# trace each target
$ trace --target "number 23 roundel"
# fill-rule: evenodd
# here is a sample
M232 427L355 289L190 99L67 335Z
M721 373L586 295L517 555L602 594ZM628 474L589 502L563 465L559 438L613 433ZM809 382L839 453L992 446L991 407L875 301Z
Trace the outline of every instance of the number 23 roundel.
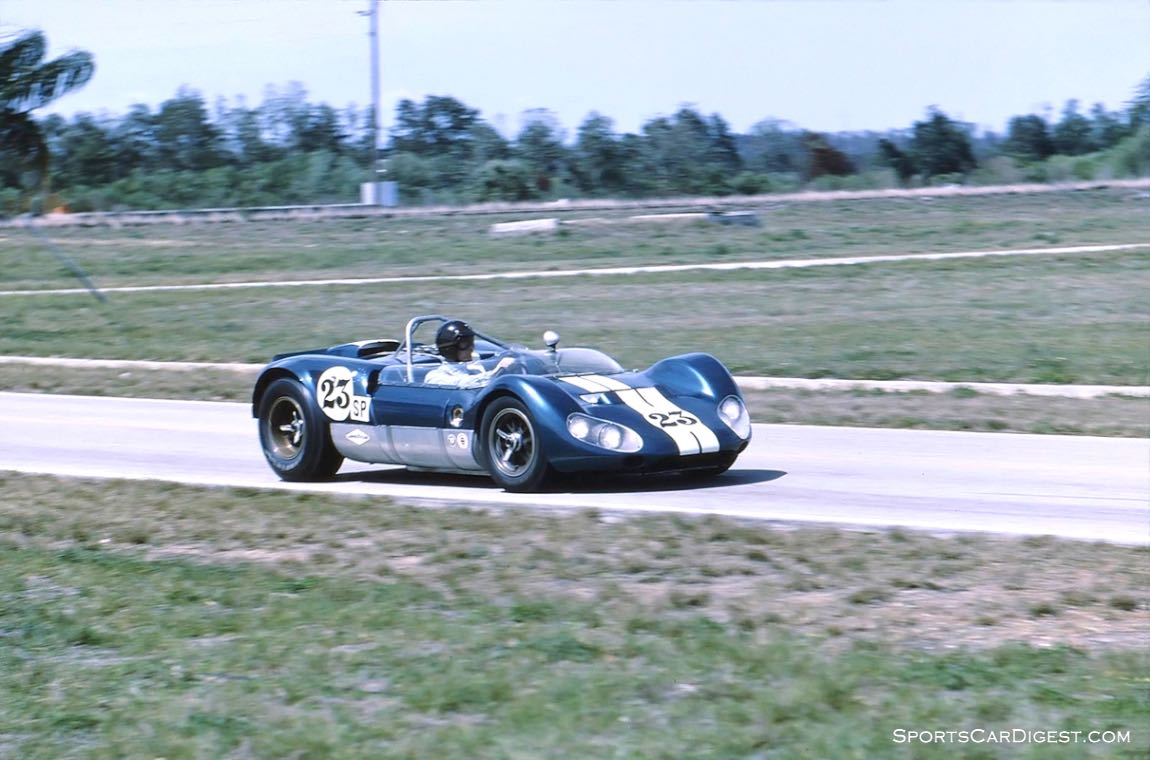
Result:
M335 366L328 369L320 375L316 387L317 400L323 413L330 419L337 422L351 420L357 422L369 422L370 396L354 396L354 373L346 367Z

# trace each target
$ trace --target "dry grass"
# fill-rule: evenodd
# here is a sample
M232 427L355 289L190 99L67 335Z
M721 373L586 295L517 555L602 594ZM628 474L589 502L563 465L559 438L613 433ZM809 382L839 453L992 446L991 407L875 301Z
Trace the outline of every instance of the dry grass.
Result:
M780 630L827 639L831 647L857 641L884 642L931 650L1020 642L1036 646L1068 645L1090 650L1139 647L1150 633L1145 591L1150 584L1147 550L1042 538L1020 539L967 534L946 538L908 531L854 532L818 528L780 529L761 523L709 517L655 516L635 518L583 512L564 514L513 509L434 509L403 507L387 500L116 482L104 483L10 475L0 480L8 497L0 507L0 539L55 549L82 546L216 564L255 563L280 567L293 573L365 578L402 577L447 595L472 594L514 605L518 599L563 599L588 602L622 613L660 618L701 615L750 630Z
M697 221L674 224L628 223L629 212L556 211L545 214L576 222L600 217L607 224L575 224L556 236L492 240L487 233L491 223L525 218L522 214L484 217L449 215L425 218L392 218L173 225L144 227L51 229L44 234L104 285L169 284L263 279L269 276L283 279L486 272L528 268L555 268L826 257L1116 243L1145 242L1145 204L1125 189L961 197L877 197L868 199L782 202L774 198L751 200L746 207L759 211L762 227L721 226ZM0 233L0 260L8 288L69 287L75 282L51 256L42 237L14 227Z
M922 392L893 393L877 391L819 392L782 389L744 392L753 419L760 423L773 423L968 431L1107 436L1141 438L1150 436L1150 398L1110 396L1093 399L1080 399L1018 395L1004 396L981 394L963 389L941 394Z
M0 475L0 758L245 757L556 757L714 758L781 757L955 757L956 746L896 745L897 729L948 727L1111 730L1124 737L1116 743L1064 747L1066 757L1142 757L1147 735L1147 550L1067 541L777 528L727 519L538 513L530 510L414 509L387 500ZM996 748L996 757L1048 758L1046 743ZM958 749L961 756L984 757L974 745Z

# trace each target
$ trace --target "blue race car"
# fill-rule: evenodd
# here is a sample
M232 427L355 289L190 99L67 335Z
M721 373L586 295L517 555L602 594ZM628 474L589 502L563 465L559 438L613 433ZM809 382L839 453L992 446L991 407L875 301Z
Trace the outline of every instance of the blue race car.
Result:
M752 426L740 392L727 369L710 354L692 353L664 359L643 371L625 371L613 358L590 348L558 348L559 335L544 333L545 349L533 350L473 332L465 322L430 314L409 320L403 340L366 340L315 350L280 354L262 371L254 388L252 406L264 454L271 468L285 481L330 479L346 458L362 462L399 465L415 470L488 475L508 491L538 491L552 473L596 472L721 474L749 444ZM423 326L438 328L434 342L416 341Z

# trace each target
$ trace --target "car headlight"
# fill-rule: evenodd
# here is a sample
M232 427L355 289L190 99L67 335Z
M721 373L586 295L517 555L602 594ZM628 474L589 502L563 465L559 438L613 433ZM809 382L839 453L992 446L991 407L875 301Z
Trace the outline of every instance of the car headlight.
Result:
M636 452L642 448L642 438L628 427L613 422L592 417L582 414L574 413L567 417L567 431L575 438L583 442L613 451L626 452Z
M748 412L742 400L738 397L733 395L725 398L721 401L718 408L719 416L739 437L745 439L749 438L751 431L751 424Z
M622 430L617 425L601 425L598 430L597 443L601 447L613 450L618 450L622 444L624 435Z
M590 434L590 425L589 418L571 415L567 423L569 432L574 437L580 440L586 440Z

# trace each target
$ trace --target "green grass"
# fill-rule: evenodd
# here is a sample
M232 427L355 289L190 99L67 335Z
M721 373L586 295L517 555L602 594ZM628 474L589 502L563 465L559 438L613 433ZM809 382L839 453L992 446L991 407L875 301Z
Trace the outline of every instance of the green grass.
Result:
M412 508L388 500L0 475L0 758L435 757L795 757L1143 757L1150 740L1146 549L1053 540L777 528L725 519ZM1146 384L1150 354L1144 302L1150 262L1145 253L750 273L509 283L119 295L104 308L85 298L0 298L0 353L214 361L263 361L274 351L397 333L411 312L452 311L499 335L534 344L546 326L563 332L566 344L596 344L634 367L685 349L706 349L746 374ZM1134 242L1145 234L1145 207L1119 191L1041 196L800 204L769 208L759 229L682 225L590 224L550 239L490 240L484 218L62 230L51 234L104 284L381 275ZM757 420L1140 435L1146 430L1145 400L998 399L963 393L943 395L773 392L750 395ZM0 387L28 390L243 399L251 379L223 372L168 373L0 367ZM1131 730L1131 745L896 745L895 729ZM4 288L73 286L38 243L21 230L2 230L0 244Z
M1094 399L1078 399L1019 395L1003 396L975 393L936 394L924 392L894 393L878 391L824 392L785 390L743 392L755 423L772 423L992 432L1108 436L1142 438L1150 437L1150 399L1135 397L1105 397Z
M225 370L201 369L190 371L183 370L82 368L66 368L18 364L0 364L0 389L12 392L107 396L138 398L159 398L213 401L249 401L259 369L245 372Z
M659 516L620 520L590 513L559 515L521 510L413 509L382 500L0 475L0 757L38 758L205 757L986 757L986 745L896 745L895 729L959 728L1131 731L1132 744L993 747L995 757L1140 757L1148 738L1146 550L1043 539L935 538L912 532L848 533L819 529L783 530L731 520ZM1056 615L1033 615L1043 605L1059 609Z
M716 355L736 373L789 376L1067 383L1146 384L1150 355L1150 330L1145 319L1144 295L1150 280L1150 253L1128 253L1086 257L922 263L782 271L569 278L522 283L388 285L134 294L115 297L106 308L87 298L42 296L0 299L8 329L0 336L0 353L198 361L263 361L276 351L326 345L351 339L400 335L406 317L420 312L461 314L484 331L538 346L543 328L558 329L567 345L593 345L607 350L627 366L640 367L673 353L702 349Z
M1150 252L906 263L799 270L594 277L493 282L114 294L106 307L86 296L0 296L0 354L262 363L278 351L322 346L359 338L398 336L406 319L417 312L461 315L483 330L534 346L544 328L558 329L567 345L595 345L636 369L665 356L697 349L713 353L738 375L1150 385L1150 334L1144 301L1150 285ZM1035 195L801 203L764 207L762 228L725 227L701 223L625 223L619 213L552 238L490 239L485 227L500 217L454 217L52 230L52 236L103 284L127 284L442 273L827 256L1140 241L1145 233L1145 205L1123 190ZM909 394L812 394L776 390L753 399L755 418L760 421L1142 436L1150 423L1143 401L1127 399L1088 401ZM245 399L250 379L226 373L102 372L0 367L0 388L56 392ZM28 230L0 230L0 258L7 288L75 285Z
M972 197L773 203L760 207L761 228L719 226L705 222L628 222L631 212L555 212L555 216L578 223L554 237L491 238L487 233L490 224L523 216L402 218L264 223L199 224L114 228L55 228L44 233L106 286L256 279L414 275L580 267L800 258L1146 242L1145 203L1134 200L1130 190L1094 191ZM70 287L75 281L55 261L40 238L25 229L0 229L0 262L6 288Z

